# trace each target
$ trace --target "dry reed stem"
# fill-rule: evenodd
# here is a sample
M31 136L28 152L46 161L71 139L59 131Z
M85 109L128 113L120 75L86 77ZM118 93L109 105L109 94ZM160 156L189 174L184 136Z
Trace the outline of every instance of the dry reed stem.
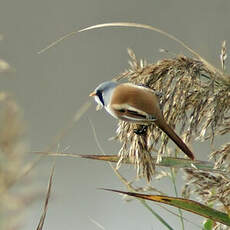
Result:
M21 225L22 221L22 217L26 208L35 200L38 198L38 194L29 190L31 185L25 184L24 183L22 187L22 182L16 186L15 185L19 178L18 175L21 175L21 173L26 171L30 163L26 163L26 158L28 150L27 145L24 139L25 127L24 122L22 116L22 111L12 97L5 92L1 92L0 95L0 156L1 160L0 167L0 213L1 213L0 217L1 229L7 230L10 229L18 229ZM30 178L26 178L27 180Z
M42 214L38 225L36 229L38 230L42 230L43 228L44 223L46 216L48 208L49 198L50 200L51 191L53 180L54 171L55 165L54 165L51 170L51 172L49 180L47 192L45 201Z
M130 64L130 68L115 78L118 80L125 79L132 83L144 85L154 90L159 96L165 118L171 127L178 130L184 141L191 147L194 140L199 141L206 141L208 140L213 149L213 140L218 136L229 134L230 130L230 77L219 71L212 71L217 68L212 68L201 60L191 58L181 55L174 58L159 60L157 63L149 64L142 60L138 61L133 51L128 50L131 59ZM224 173L202 171L197 169L186 169L186 183L184 187L183 194L187 197L192 194L196 194L196 198L208 204L212 204L218 210L230 213L230 147L230 143L226 143L221 146L216 146L217 149L211 152L204 152L206 158L214 160L215 169L222 169ZM116 139L123 143L119 153L121 159L128 157L131 158L136 165L138 174L145 177L150 180L154 172L154 168L150 162L153 162L151 155L158 147L158 157L161 158L162 154L178 154L177 149L174 153L168 146L168 137L161 131L154 124L148 127L147 134L143 136L138 136L132 131L137 128L135 124L120 121L118 124ZM222 68L225 69L226 53L226 44L224 43L222 47ZM216 223L215 229L229 229L220 224ZM197 160L201 153L195 153Z
M177 57L169 59L164 59L152 64L148 64L142 60L138 61L134 53L129 49L129 54L131 58L130 65L132 67L119 75L118 79L126 78L131 83L144 85L154 90L159 96L165 118L172 128L176 128L180 127L179 132L189 146L194 136L198 139L203 140L209 139L213 141L215 135L226 133L230 131L229 119L226 115L228 114L230 105L230 91L228 90L230 86L227 81L223 81L225 77L213 72L201 61L196 59L186 57L181 55ZM168 137L157 128L154 124L148 127L147 136L141 136L135 135L133 131L137 125L121 121L118 123L117 135L117 139L122 143L122 147L119 153L122 158L129 156L136 165L138 170L138 174L143 175L150 179L154 172L154 167L150 166L151 158L151 154L158 146L158 156L160 160L162 154L169 154L168 149ZM205 153L208 159L209 153ZM159 143L160 138L162 141Z

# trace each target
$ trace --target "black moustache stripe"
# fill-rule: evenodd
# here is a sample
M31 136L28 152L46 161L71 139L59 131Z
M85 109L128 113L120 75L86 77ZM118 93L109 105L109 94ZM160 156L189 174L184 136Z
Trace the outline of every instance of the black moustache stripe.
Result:
M96 93L103 106L105 105L104 102L103 95L102 97L102 93L103 92L99 91Z

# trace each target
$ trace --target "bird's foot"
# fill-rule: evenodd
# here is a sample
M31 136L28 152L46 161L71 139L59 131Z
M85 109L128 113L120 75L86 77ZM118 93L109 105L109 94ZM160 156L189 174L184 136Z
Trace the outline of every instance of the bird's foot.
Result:
M142 136L146 135L148 126L146 125L142 125L138 128L133 130L134 133L138 135L144 135Z

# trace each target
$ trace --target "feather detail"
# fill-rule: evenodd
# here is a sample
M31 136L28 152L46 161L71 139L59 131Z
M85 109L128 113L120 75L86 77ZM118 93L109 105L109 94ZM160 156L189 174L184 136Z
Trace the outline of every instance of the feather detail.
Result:
M156 119L155 117L146 113L145 112L131 106L127 104L114 104L110 106L113 111L116 115L118 117L126 121L140 123L138 122L145 123L155 121Z
M163 131L164 131L177 146L191 159L194 160L195 158L192 152L191 151L184 142L175 132L166 122L164 119L161 119L154 123Z

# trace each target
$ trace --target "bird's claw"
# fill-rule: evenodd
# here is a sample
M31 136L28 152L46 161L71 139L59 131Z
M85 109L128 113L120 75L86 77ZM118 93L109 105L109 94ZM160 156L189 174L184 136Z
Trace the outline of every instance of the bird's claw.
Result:
M147 131L147 127L149 126L143 125L138 128L133 130L133 132L137 135L146 135Z

